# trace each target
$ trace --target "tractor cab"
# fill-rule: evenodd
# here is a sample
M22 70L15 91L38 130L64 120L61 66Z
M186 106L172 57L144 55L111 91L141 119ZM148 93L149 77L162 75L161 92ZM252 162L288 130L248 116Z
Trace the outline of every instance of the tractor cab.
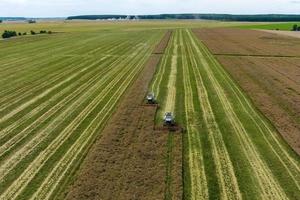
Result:
M172 126L175 125L175 120L173 114L171 112L167 112L166 114L165 112L164 119L164 125Z
M154 93L149 93L146 98L148 104L155 104L156 102Z

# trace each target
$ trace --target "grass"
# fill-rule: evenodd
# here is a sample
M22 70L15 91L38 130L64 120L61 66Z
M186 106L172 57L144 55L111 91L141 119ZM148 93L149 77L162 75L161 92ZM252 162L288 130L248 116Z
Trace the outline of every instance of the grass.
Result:
M100 136L101 130L127 88L136 78L155 45L161 39L162 31L149 31L137 30L128 32L110 31L92 32L92 28L85 33L64 33L38 37L24 37L14 40L0 41L1 70L0 115L1 138L0 165L1 176L0 187L0 198L23 199L35 198L40 199L55 199L59 190L71 180L85 153L96 138Z
M300 22L288 22L284 23L268 23L264 24L260 23L261 24L242 25L236 26L237 28L248 29L257 29L274 30L279 30L288 31L292 30L293 25L296 24L300 25Z
M66 33L75 32L83 33L86 32L100 32L121 31L119 30L126 31L147 30L152 29L156 30L161 29L176 29L184 27L187 28L215 27L226 26L235 26L238 24L243 24L245 23L229 22L208 21L202 20L143 20L139 21L134 21L122 22L114 21L116 22L104 21L66 21L44 22L39 22L35 24L17 23L4 23L0 24L0 32L3 32L5 30L14 30L18 32L30 32L30 30L38 31L43 30L50 30L54 32ZM44 36L41 35L37 37L48 37L48 35ZM51 35L51 36L56 37Z
M184 181L184 199L296 199L300 195L299 158L282 139L279 134L265 117L255 108L236 83L216 60L205 46L196 37L189 29L178 29L169 44L168 59L160 67L166 68L174 67L172 60L174 56L174 47L177 46L177 72L176 85L175 112L176 120L186 127L187 133L183 135L184 171L183 177ZM158 98L160 102L162 113L166 108L165 103L169 92L164 86L170 84L170 70L162 70L157 75L156 90L160 91Z
M60 198L65 189L72 180L84 157L96 138L101 137L101 131L122 96L138 75L156 43L158 43L166 29L173 29L174 33L154 77L150 88L154 91L161 106L156 121L161 124L163 113L170 110L175 113L176 121L187 129L183 136L183 185L184 199L297 199L300 195L300 159L283 140L271 124L252 104L236 83L215 59L209 51L192 32L192 28L230 26L238 26L242 28L264 27L268 29L273 26L288 27L294 23L279 23L252 25L232 23L197 21L165 21L115 22L66 22L62 21L32 24L0 24L0 31L7 29L15 30L20 32L45 29L61 33L41 36L27 36L0 41L0 199L53 199ZM169 134L166 162L171 163L175 159L172 155L175 140L173 135ZM171 199L172 166L167 164L166 175L167 186L166 199Z

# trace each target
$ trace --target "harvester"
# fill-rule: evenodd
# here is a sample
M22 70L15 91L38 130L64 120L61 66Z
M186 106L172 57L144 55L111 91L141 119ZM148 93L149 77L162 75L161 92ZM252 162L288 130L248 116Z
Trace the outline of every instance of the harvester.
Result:
M156 104L156 101L155 96L153 92L152 92L148 94L146 98L147 102L147 104Z
M163 119L164 121L164 125L167 126L175 126L176 125L174 116L173 115L171 112L166 112Z

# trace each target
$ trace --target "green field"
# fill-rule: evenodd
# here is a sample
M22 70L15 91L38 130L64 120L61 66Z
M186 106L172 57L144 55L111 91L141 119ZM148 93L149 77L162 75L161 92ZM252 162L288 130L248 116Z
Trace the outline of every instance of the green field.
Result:
M264 23L257 24L245 25L247 24L236 26L236 28L249 29L257 29L274 30L281 30L288 31L292 30L293 25L298 24L296 25L300 26L300 22L289 22L285 23L272 23L262 24Z
M140 71L155 45L163 35L163 31L153 31L109 32L104 31L81 34L59 34L47 37L30 37L0 42L0 64L1 68L0 97L1 104L0 113L0 195L0 199L25 199L32 197L39 199L52 198L65 182L70 174L78 165L86 150L94 139L99 136L99 132L111 114L120 98L127 88L132 82Z
M282 140L274 128L254 107L238 86L217 62L207 49L194 35L190 29L176 30L161 65L153 82L152 87L162 105L158 118L162 118L162 113L171 111L175 113L176 118L181 124L185 124L187 132L184 136L184 153L185 157L184 172L184 199L297 199L300 195L300 166L299 159Z
M101 131L123 95L139 74L155 46L163 36L167 29L175 30L149 89L154 91L161 106L157 116L157 121L161 121L164 112L174 112L177 122L187 129L183 135L184 161L183 170L185 199L279 199L300 199L300 159L283 140L270 123L252 104L237 84L227 73L208 50L192 32L192 28L200 28L241 25L236 23L189 21L110 22L61 22L53 23L21 24L0 24L0 33L6 29L21 32L33 30L50 30L58 33L50 35L24 36L0 41L0 199L55 199L63 192L70 181L74 179L74 175L91 145L101 135Z

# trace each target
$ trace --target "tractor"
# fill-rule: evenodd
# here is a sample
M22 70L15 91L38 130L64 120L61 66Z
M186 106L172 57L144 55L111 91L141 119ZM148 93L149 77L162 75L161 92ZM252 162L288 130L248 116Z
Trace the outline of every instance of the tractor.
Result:
M174 116L173 115L171 112L166 112L163 119L164 121L164 125L167 126L175 126L176 125Z
M152 92L148 94L146 98L147 102L147 104L156 104L156 101L154 93L152 93Z

